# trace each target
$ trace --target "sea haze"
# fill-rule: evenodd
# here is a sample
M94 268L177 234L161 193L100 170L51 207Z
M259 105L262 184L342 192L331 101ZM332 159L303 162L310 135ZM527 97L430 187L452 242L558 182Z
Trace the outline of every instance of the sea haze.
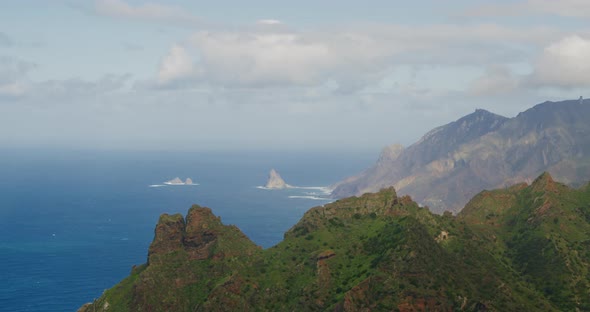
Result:
M193 203L212 208L225 224L235 224L256 243L266 248L280 241L284 233L310 208L327 202L318 188L299 188L284 190L265 190L256 187L265 184L269 169L276 168L288 184L304 187L326 186L359 171L373 162L375 151L359 154L336 152L313 153L309 152L130 152L31 150L3 150L0 166L0 286L0 311L73 311L128 275L132 265L145 262L156 222L161 213L185 213ZM177 177L185 180L188 176L200 185L149 187Z

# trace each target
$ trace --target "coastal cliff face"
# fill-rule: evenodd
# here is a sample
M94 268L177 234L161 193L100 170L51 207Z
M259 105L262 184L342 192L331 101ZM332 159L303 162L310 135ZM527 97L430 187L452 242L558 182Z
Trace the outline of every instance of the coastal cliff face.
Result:
M403 150L398 147L385 149L374 166L357 175L336 184L332 196L338 198L377 191L383 187L394 186L399 193L409 195L422 205L427 205L433 212L440 213L446 211L459 212L470 198L482 190L502 187L521 182L530 182L542 172L548 171L559 180L572 185L578 185L587 180L590 175L590 105L576 101L542 103L510 119L480 109L456 121L432 130L414 144Z
M157 226L146 264L133 269L130 276L106 292L93 303L83 306L80 311L415 311L590 311L590 244L590 186L576 190L554 181L550 175L544 173L530 185L522 184L500 190L483 192L474 197L458 216L434 214L419 206L408 196L399 197L392 187L376 193L349 198L311 209L286 233L283 242L264 251L257 247L235 227L222 225L207 207L192 206L185 220L179 215L162 215Z
M271 169L267 182L265 186L266 188L273 189L282 189L290 187L290 185L285 182L280 175L275 169Z

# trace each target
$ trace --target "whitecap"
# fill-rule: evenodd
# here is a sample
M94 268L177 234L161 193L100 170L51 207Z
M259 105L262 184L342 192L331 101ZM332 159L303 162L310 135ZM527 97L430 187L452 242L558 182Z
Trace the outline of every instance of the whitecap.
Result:
M323 195L327 195L331 193L332 191L333 190L328 187L322 186L294 186L290 185L282 189L274 188L270 188L263 186L257 186L255 187L259 189L270 190L298 190L296 189L303 190L311 190L320 191L320 193L313 192L304 192L304 194L314 195L318 195L322 194Z
M325 194L330 194L332 191L332 189L328 187L324 186L293 186L290 188L296 189L309 190L313 190L320 191Z

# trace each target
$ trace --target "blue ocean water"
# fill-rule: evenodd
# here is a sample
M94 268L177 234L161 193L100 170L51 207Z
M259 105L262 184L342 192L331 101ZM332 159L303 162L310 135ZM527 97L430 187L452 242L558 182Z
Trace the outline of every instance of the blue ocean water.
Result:
M126 276L134 264L144 263L158 217L163 213L186 213L192 203L210 207L227 224L235 224L256 243L266 248L279 242L285 232L311 207L324 204L329 201L290 197L304 196L321 197L317 190L302 189L276 190L263 190L255 187L265 183L269 170L275 167L289 184L300 186L327 186L372 164L374 153L356 154L337 152L312 153L308 152L138 152L47 150L0 150L0 311L74 311L85 302L91 301ZM191 177L199 186L147 187L153 184L159 184L177 176L182 178Z

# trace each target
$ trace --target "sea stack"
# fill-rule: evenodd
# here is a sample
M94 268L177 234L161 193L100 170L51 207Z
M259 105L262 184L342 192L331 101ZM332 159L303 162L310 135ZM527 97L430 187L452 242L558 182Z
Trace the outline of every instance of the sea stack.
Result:
M181 185L185 183L178 177L175 178L166 182L164 182L164 184L173 185Z
M188 185L192 185L193 183L192 179L191 178L187 178L185 181L185 184Z
M273 189L282 189L291 187L289 184L285 183L285 182L281 177L279 173L274 169L271 169L268 180L265 186L266 188Z

